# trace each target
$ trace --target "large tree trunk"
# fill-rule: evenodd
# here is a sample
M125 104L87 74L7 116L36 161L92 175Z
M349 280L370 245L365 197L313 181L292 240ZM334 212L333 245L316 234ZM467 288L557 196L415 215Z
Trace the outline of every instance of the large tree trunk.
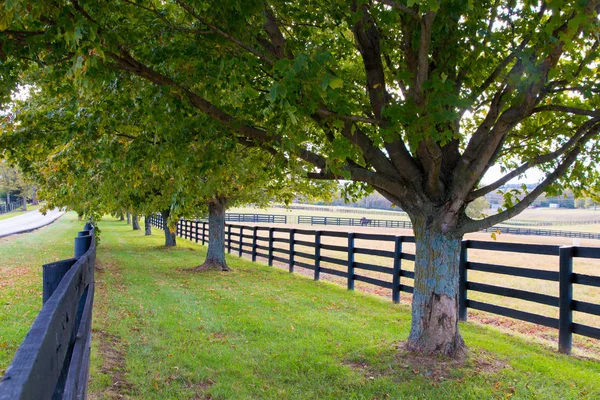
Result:
M435 355L440 354L454 357L463 354L465 347L464 342L458 330L458 302L459 280L459 266L461 243L461 238L455 238L442 234L436 223L427 223L427 218L413 218L416 246L414 291L412 303L412 320L411 331L408 341L408 349L415 352L428 355Z
M136 213L132 214L132 224L133 230L138 230L142 229L140 227L138 214L134 214Z
M32 205L38 205L39 203L38 197L37 194L37 186L34 184L32 187Z
M21 206L21 210L23 211L27 211L27 207L26 198L23 194L21 197L22 202Z
M123 211L121 211L119 215L119 219L120 221L124 221L125 219L125 217Z
M168 219L170 215L170 210L166 210L161 212L161 214L163 222L163 229L165 237L165 246L168 247L175 247L176 245L176 235L175 233L170 231L168 227Z
M150 216L146 215L144 218L145 231L145 235L148 236L152 235L152 224L151 226Z
M211 269L217 269L223 271L229 271L225 257L225 216L227 200L222 198L218 198L213 201L209 202L209 239L207 256L205 261L199 268L200 270Z
M127 212L126 213L126 223L129 224L131 223L131 215L129 211Z

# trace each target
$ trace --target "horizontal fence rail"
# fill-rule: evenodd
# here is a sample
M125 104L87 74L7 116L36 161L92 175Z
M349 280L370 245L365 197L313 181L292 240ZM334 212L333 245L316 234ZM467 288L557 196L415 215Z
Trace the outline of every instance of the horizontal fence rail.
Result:
M573 284L592 287L600 287L600 276L573 273L573 258L600 259L600 248L571 246L541 245L464 240L461 246L459 288L459 318L466 321L469 308L549 327L559 330L559 351L570 354L573 333L600 340L600 328L573 322L573 311L600 316L600 305L573 299ZM258 258L265 259L269 266L276 262L294 272L295 266L311 270L316 281L326 274L344 279L349 290L353 290L356 280L390 290L393 302L399 302L401 292L413 293L413 287L404 283L405 279L414 279L414 272L403 267L403 261L415 261L415 254L404 251L403 244L415 244L415 237L380 234L329 231L259 226L248 226L227 224L225 243L227 252L249 257L254 261ZM503 253L532 254L558 257L558 265L555 271L500 265L471 261L468 255L470 249L499 252L498 257ZM502 282L502 276L520 277L559 283L559 289L554 297L529 291L481 283L468 280L468 271L480 271L498 275L498 282ZM529 312L475 300L469 298L469 292L478 292L534 302L558 309L559 318L553 318ZM204 244L208 241L208 222L180 220L177 231L181 237ZM383 258L388 265L384 266L356 260L356 255L366 255ZM390 242L394 251L372 248L375 243ZM326 238L338 238L348 242L344 246L325 243ZM158 213L150 219L152 224L162 229L163 222ZM378 279L364 275L366 270L385 275L388 279ZM342 267L344 270L329 268L330 265ZM357 240L364 244L358 246Z
M87 395L91 341L91 327L94 292L94 271L96 256L96 250L93 225L86 224L85 230L79 233L75 239L74 258L43 265L43 307L16 353L14 358L0 381L0 400L29 399L33 400L54 399L85 399Z

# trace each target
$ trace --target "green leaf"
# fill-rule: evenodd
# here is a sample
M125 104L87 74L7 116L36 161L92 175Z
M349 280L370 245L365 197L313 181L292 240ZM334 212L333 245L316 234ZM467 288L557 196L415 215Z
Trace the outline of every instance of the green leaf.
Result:
M341 78L335 77L329 81L329 86L333 89L337 89L342 87L343 85L343 81Z

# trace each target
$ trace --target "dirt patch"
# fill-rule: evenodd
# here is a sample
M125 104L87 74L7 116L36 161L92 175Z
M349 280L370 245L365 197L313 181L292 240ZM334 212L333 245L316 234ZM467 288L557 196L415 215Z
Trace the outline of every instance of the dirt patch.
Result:
M102 393L102 399L122 399L128 397L127 394L130 393L133 387L127 380L126 373L125 352L122 341L116 336L101 330L99 331L93 331L94 338L98 344L98 348L102 359L102 364L99 370L101 373L110 376L112 380L112 386Z
M412 353L406 349L406 342L398 342L394 344L395 350L394 363L384 370L380 370L363 361L344 361L343 364L349 366L368 379L374 379L381 376L390 376L405 379L406 375L420 375L425 377L435 384L445 380L454 380L461 381L466 376L477 374L495 374L510 366L506 361L496 358L492 353L478 349L471 349L465 354L457 358L453 358L438 356L425 356Z
M232 269L226 265L222 265L214 262L206 262L202 264L193 268L181 269L181 271L185 272L198 273L202 273L211 271L222 272L232 272Z

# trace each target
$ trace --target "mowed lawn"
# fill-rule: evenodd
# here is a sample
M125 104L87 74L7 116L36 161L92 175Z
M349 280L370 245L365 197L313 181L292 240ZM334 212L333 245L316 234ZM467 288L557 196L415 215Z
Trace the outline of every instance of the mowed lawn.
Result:
M179 248L167 250L161 247L163 239L159 232L149 238L122 222L109 219L101 223L102 239L99 247L90 394L90 398L181 399L453 399L458 398L595 399L600 397L600 362L560 355L524 339L504 335L493 329L469 324L460 325L470 350L468 359L462 363L452 363L445 359L427 360L412 357L401 349L410 329L409 306L392 304L388 299L352 292L326 282L315 282L302 276L228 256L233 272L192 273L185 270L201 263L205 254L204 247L179 239ZM32 319L19 320L21 312L36 313L41 302L41 281L33 282L40 263L71 255L43 254L44 249L63 246L63 241L71 246L72 238L82 224L71 213L50 227L23 237L0 242L2 282L12 282L0 288L3 310L0 343L5 343L5 322L10 321L26 330ZM23 248L27 256L14 254L22 249L14 243L27 240L36 241L37 247ZM7 344L0 360L0 370L7 368L6 358L15 349ZM17 294L9 295L7 287L24 288ZM5 265L6 255L17 261ZM23 273L4 273L22 267ZM30 279L19 278L29 273Z

